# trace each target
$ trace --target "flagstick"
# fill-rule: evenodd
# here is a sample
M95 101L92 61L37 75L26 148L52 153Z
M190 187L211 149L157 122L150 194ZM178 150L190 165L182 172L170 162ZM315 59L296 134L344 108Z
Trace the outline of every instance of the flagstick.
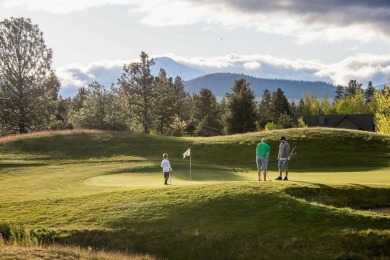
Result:
M190 154L190 182L192 180L191 171L191 160L192 154Z

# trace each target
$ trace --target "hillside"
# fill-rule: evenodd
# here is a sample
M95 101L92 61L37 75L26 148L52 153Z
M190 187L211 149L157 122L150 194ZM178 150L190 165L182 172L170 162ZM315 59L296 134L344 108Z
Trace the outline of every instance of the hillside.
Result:
M390 217L370 210L390 206L390 136L364 132L315 128L311 129L295 129L208 138L181 138L98 131L79 131L47 132L0 138L0 206L0 234L9 227L19 238L19 244L26 244L21 234L30 233L36 241L46 244L57 243L109 251L134 253L170 259L376 259L390 258ZM255 146L261 137L267 135L271 148L270 175L276 176L276 154L279 136L284 135L298 152L290 164L290 182L257 182L254 159ZM161 154L168 151L174 171L171 185L162 186ZM183 159L182 154L190 146L192 150L192 180L189 179L189 158ZM18 242L10 237L4 242ZM365 153L360 153L363 145ZM18 225L24 225L25 231Z
M265 89L267 89L272 92L277 90L277 88L281 88L288 99L300 99L306 94L314 95L318 98L333 98L335 95L335 87L329 83L321 82L301 81L278 79L273 79L257 78L242 74L226 73L213 73L215 74L210 74L190 80L185 82L186 90L190 93L198 93L201 88L205 88L209 89L219 98L223 97L226 93L230 93L236 79L237 80L243 78L249 83L257 98L261 98Z

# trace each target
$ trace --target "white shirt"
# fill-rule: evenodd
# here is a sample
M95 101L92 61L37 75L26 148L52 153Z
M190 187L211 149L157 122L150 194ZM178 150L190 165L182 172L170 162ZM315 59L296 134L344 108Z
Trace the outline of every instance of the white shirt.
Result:
M161 166L163 168L163 172L168 172L172 171L172 170L169 160L165 159L163 161L162 159Z

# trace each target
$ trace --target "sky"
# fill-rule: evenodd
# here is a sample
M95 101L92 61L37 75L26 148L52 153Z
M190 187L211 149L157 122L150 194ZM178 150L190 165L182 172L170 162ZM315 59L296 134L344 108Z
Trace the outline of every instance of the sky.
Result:
M318 80L346 86L349 80L354 79L366 86L370 80L375 86L387 83L390 77L390 1L386 0L218 0L0 0L0 21L14 17L30 18L32 23L37 25L42 32L47 46L53 50L53 66L64 88L86 84L85 78L93 78L96 71L106 71L139 60L140 53L144 51L151 57L169 57L183 64L208 73L215 72L236 72L264 78L279 78L299 80Z

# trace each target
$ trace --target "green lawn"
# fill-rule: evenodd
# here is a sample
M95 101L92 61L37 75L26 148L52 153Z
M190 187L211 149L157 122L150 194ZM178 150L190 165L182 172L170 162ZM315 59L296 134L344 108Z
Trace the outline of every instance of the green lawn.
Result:
M294 129L208 138L181 138L132 134L117 132L85 131L41 133L0 139L0 222L13 228L20 224L42 243L68 244L112 251L146 254L171 259L390 259L390 217L372 210L390 207L390 136L357 131L312 128L306 129ZM255 163L255 146L266 135L271 146L270 177L277 178L276 158L280 135L286 136L292 147L296 147L297 154L290 162L289 181L258 182ZM173 170L171 185L164 186L160 164L164 151L169 154ZM190 146L192 150L190 179L190 160L181 156Z

